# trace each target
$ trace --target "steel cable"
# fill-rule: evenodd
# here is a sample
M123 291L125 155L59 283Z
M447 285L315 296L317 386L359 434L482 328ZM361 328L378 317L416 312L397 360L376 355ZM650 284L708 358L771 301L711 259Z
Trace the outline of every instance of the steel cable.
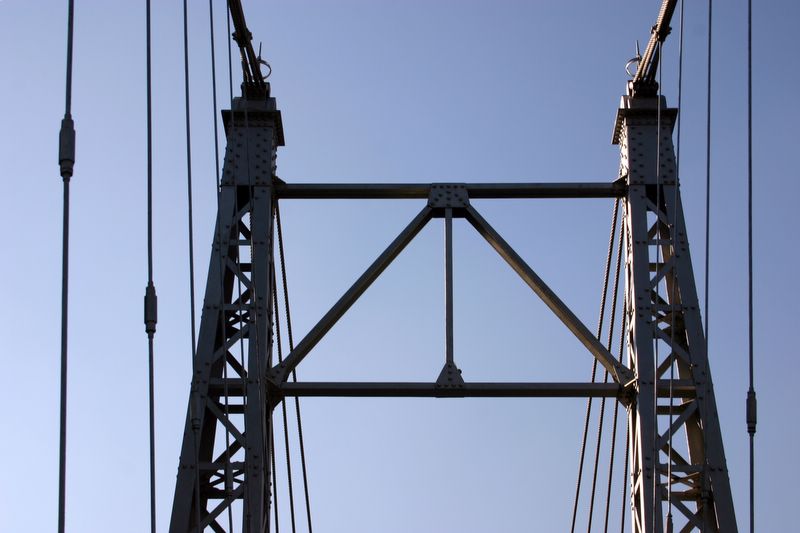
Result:
M602 333L602 328L604 320L609 277L618 216L619 202L617 201L614 205L609 243L605 264L603 288L601 299L597 332L596 337L599 339ZM586 447L588 436L588 429L592 406L592 398L587 399L587 406L584 424L579 463L578 474L574 499L571 527L570 531L574 533L575 528L582 481L583 468L585 457ZM596 374L598 362L595 357L592 366L591 381L593 384L596 380Z
M676 182L673 186L673 208L676 214L670 233L670 253L674 255L676 248L675 238L680 230L678 226L678 181L680 177L681 125L683 66L684 20L684 0L680 1L678 66L678 94L677 99L678 115L676 119ZM669 532L671 533L673 527L672 512L672 488L673 472L672 468L673 434L672 428L674 419L674 396L675 362L673 359L670 365L669 394L669 427L667 473L667 491L668 503L667 526ZM672 352L668 357L673 357L674 351L676 326L675 321L675 312L670 312L670 340ZM677 285L673 281L673 285L669 300L671 305L675 305ZM678 279L678 267L677 262L673 267L673 278Z
M757 411L756 394L754 386L754 326L753 322L754 312L753 289L753 204L752 200L753 184L752 124L752 0L748 0L747 40L748 60L747 91L748 104L747 125L748 136L747 143L748 157L747 180L748 240L748 346L749 385L746 408L746 420L749 437L749 500L750 508L749 525L751 533L755 532L755 456L754 439L756 431L757 417Z
M69 240L69 187L74 168L75 150L75 130L71 114L72 92L72 77L74 22L74 0L68 0L65 99L65 113L61 123L59 138L59 164L63 187L62 252L62 275L60 351L60 411L59 434L59 470L58 493L58 532L63 533L65 529L66 479L67 410L68 333Z
M656 297L652 299L652 314L654 318L652 322L654 346L653 366L654 370L653 381L653 435L660 435L658 427L658 394L659 342L655 331L660 328L659 324L660 320L658 306L661 301L660 292L660 270L663 260L663 256L661 246L657 244L654 279L656 280L654 288ZM657 66L657 131L655 168L656 172L656 216L653 224L655 229L654 236L657 241L661 240L662 224L661 220L662 202L661 159L662 117L662 77L663 69L660 61ZM660 453L654 442L651 450L653 461L653 522L652 526L654 532L660 520L662 511L660 498L661 474L659 470L659 463ZM672 521L671 506L671 499L668 491L667 498L666 533L672 533L671 525ZM663 43L658 43L659 58L663 55ZM672 431L670 426L667 430L671 438Z
M711 202L711 162L712 86L712 54L713 0L708 0L708 28L707 51L707 86L706 103L707 111L706 134L706 189L705 244L704 285L705 354L707 359L709 353L710 323L709 319L710 281L710 242L711 234L710 230ZM708 505L704 505L702 510L703 514L702 523L707 523ZM701 490L706 491L711 489L707 486L708 476L704 475ZM707 446L706 439L703 439L703 455L707 462Z
M623 229L620 227L619 242L617 248L616 262L613 287L611 292L612 298L610 308L611 314L610 314L607 338L607 348L611 353L613 341L614 328L616 316L617 303L621 265L623 238ZM591 531L599 463L599 458L603 433L606 398L601 398L595 453L592 484L589 513L588 518L588 531ZM605 369L604 374L603 383L607 383L609 374ZM618 210L619 200L618 198L615 203L615 215Z
M201 520L201 508L198 433L200 429L200 407L201 401L198 397L198 392L194 383L197 378L196 357L196 322L194 268L193 223L192 167L191 158L191 136L188 45L188 9L187 0L183 0L183 35L185 130L187 173L187 219L188 258L189 280L191 361L193 381L190 405L191 416L190 416L193 434L195 470L195 518L199 527Z
M219 250L218 256L219 280L219 293L224 300L225 296L224 283L224 270L223 257L221 251L222 244L221 203L220 161L219 154L218 113L216 65L213 0L209 0L209 26L212 93L212 108L215 166L215 193L217 213L216 220L216 239ZM223 424L225 431L225 451L226 467L224 488L227 496L232 490L232 473L230 448L231 444L231 433L227 424ZM230 407L228 371L230 353L226 349L222 368L223 375L224 411L226 419L230 419ZM225 311L221 311L219 315L219 331L226 335ZM233 511L230 504L227 508L228 530L233 532Z
M294 350L294 344L292 331L285 257L283 239L283 234L279 206L276 201L276 221L279 249L279 257L281 269L282 283L284 291L284 305L286 316L286 323L290 352ZM298 430L298 438L304 489L304 495L305 499L307 520L309 533L312 533L312 523L308 480L306 459L304 445L300 404L299 397L295 396L294 400L295 404L296 418ZM292 381L297 382L296 371L296 367L291 372Z
M296 533L295 503L294 505L293 482L291 464L290 446L288 428L288 419L286 409L286 403L284 400L281 404L281 412L283 424L288 488L289 494L290 514L292 533ZM278 359L279 364L283 363L283 355L280 324L278 309L277 286L275 270L273 262L272 275L273 292L274 320L275 324Z
M149 427L149 464L150 486L150 521L151 533L156 533L156 498L155 475L155 411L154 388L154 336L156 331L157 315L157 298L153 278L153 235L152 178L152 102L151 5L150 0L146 0L146 79L147 135L147 244L148 283L145 292L144 319L146 333L148 337L148 405Z
M615 405L612 426L607 488L605 515L604 528L604 532L608 533L608 527L610 512L611 495L614 463L619 410L619 405ZM620 363L622 362L627 322L626 307L627 309L627 295L623 298L621 323L619 342L619 355L618 359ZM620 236L620 247L624 246L625 228L623 223ZM623 496L623 516L624 514L624 494Z

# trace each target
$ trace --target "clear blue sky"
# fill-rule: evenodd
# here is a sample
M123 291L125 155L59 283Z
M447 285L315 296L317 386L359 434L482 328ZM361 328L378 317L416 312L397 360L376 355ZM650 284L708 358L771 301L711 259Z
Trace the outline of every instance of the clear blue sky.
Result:
M609 181L617 176L618 152L609 139L635 40L646 41L660 1L350 1L243 2L249 25L275 72L270 80L284 119L287 146L279 151L278 174L287 181ZM74 110L78 144L73 186L67 530L138 532L148 529L147 356L141 302L146 281L144 2L76 1ZM307 400L303 407L315 527L324 532L561 531L569 528L584 400ZM7 403L0 427L0 455L6 458L0 496L4 532L46 532L56 527L57 495L61 193L56 140L63 107L66 1L4 0L0 2L0 99L4 111L0 157L5 188L0 215L6 250L0 267L2 388ZM798 121L797 2L757 2L754 33L756 356L760 415L757 439L758 530L785 531L792 522L798 472L796 401L797 241L793 211L800 189L790 126ZM746 1L715 2L714 34L710 318L710 356L739 523L745 527L747 515L747 438L743 416L746 388ZM158 525L167 530L190 376L181 2L154 2L154 75L155 280L160 299L156 351ZM302 378L435 380L444 355L442 230L433 222L298 369ZM591 356L475 234L460 222L456 226L456 359L468 380L581 380L590 375ZM296 336L307 331L421 206L410 201L393 203L296 203L283 205ZM590 327L595 325L611 209L610 201L479 202L479 209ZM682 189L699 290L703 289L706 2L688 2L686 28ZM214 168L207 2L190 3L191 85L197 294L202 295L215 213ZM220 101L228 99L223 2L215 1ZM664 68L664 94L676 104L677 28L674 24Z

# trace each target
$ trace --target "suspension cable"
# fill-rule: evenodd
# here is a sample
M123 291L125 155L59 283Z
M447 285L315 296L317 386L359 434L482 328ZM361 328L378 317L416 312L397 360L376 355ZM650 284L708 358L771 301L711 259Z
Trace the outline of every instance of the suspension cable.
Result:
M289 442L287 408L285 400L281 404L281 412L283 424L285 453L290 514L292 533L296 533L296 525L292 470L291 465L290 442ZM279 364L283 363L283 356L280 323L278 310L277 287L275 271L273 262L272 275L273 292L274 320L275 324L278 359Z
M710 214L711 182L711 122L712 66L712 12L713 0L708 0L708 29L707 52L707 83L706 106L707 115L706 128L706 170L705 241L704 286L704 302L705 342L706 354L708 354L710 332L709 315L709 276L710 254Z
M627 425L625 442L626 444L623 465L623 481L622 485L621 512L621 517L620 524L621 522L620 533L624 533L625 527L626 509L626 505L628 482L628 472L630 448L630 423ZM628 410L632 409L628 406ZM629 416L630 418L630 411Z
M752 195L753 173L752 136L752 0L748 0L748 37L748 76L747 80L748 108L747 126L748 134L748 184L747 188L748 218L748 345L749 385L746 408L746 420L749 437L749 495L750 511L749 524L751 533L755 532L755 471L754 442L757 420L757 407L756 394L754 386L754 370L753 317L754 313L753 290L753 208Z
M670 342L672 351L669 356L673 359L670 363L669 392L668 450L667 471L667 493L668 503L667 526L669 533L673 530L672 504L673 460L672 461L673 445L674 397L675 362L674 353L676 324L675 323L675 311L670 311ZM677 99L678 115L676 119L676 182L673 187L673 208L677 215L678 195L678 185L677 181L680 177L680 172L682 109L683 57L684 31L684 0L680 0L678 68L678 94ZM676 246L675 239L680 229L678 225L680 218L675 215L670 234L670 245L672 254L676 254ZM677 287L674 282L669 298L670 304L674 305ZM673 266L673 277L678 278L678 266L676 262Z
M67 403L68 337L69 223L69 187L74 168L75 152L75 132L71 112L72 90L72 71L74 20L74 0L68 0L66 66L65 109L59 136L59 164L63 187L62 252L62 271L60 373L60 426L59 449L58 522L58 533L64 533L65 528L66 476Z
M615 202L614 206L609 243L605 264L603 288L602 292L596 337L599 339L601 336L604 319L610 271L618 214L619 202ZM570 531L574 533L575 529L581 487L584 462L588 435L588 429L592 406L592 398L587 399L587 406L584 424L580 455L579 456L579 465L573 507L571 527ZM595 358L592 365L591 382L596 382L597 359Z
M148 390L149 428L149 463L150 485L150 521L151 533L156 533L156 498L155 475L155 410L154 387L154 336L156 331L157 315L157 297L153 279L153 255L152 176L152 79L151 56L151 5L150 0L146 0L146 78L147 136L147 245L148 283L145 291L144 306L144 317L145 329L148 339Z
M654 435L660 435L658 428L658 393L659 341L655 331L660 329L660 318L657 306L663 301L660 295L661 275L661 267L665 258L660 244L656 247L655 278L655 297L652 302L654 319L652 324L654 341L654 364L653 411L652 415ZM661 155L662 147L661 143L662 135L662 79L663 69L660 62L657 66L657 114L656 169L656 214L654 225L656 238L661 240L663 228L660 214L662 209L662 202L667 203L662 197ZM653 470L653 492L656 496L653 501L653 532L662 513L659 494L661 490L661 474L659 470L659 451L653 442L652 454L654 459ZM667 490L667 509L665 529L666 533L672 533L671 496ZM658 43L659 56L663 56L663 43ZM672 429L670 424L667 428L667 433L671 442ZM667 463L671 462L671 449L668 453ZM667 484L671 485L668 478Z
M617 433L619 410L619 405L615 405L612 426L608 475L606 499L604 527L604 532L608 533L608 529L610 512L611 496ZM622 364L627 320L627 316L626 312L627 304L627 295L624 295L622 305L622 316L620 322L621 325L619 339L619 353L618 360ZM620 251L625 244L625 226L623 222L620 232L620 238L619 245ZM623 493L623 516L624 510L625 498Z
M705 244L704 287L705 355L709 357L710 322L709 311L710 287L710 242L711 234L710 230L711 202L711 136L712 114L711 100L712 96L712 56L713 0L708 0L708 29L707 52L707 85L706 104L707 112L706 135L706 189ZM702 522L707 523L709 505L703 505L703 512ZM707 466L707 440L703 438L703 455ZM708 476L703 475L701 490L705 491L709 489L707 485Z
M185 122L186 157L187 167L187 218L188 258L189 280L191 343L191 360L193 380L197 378L196 362L196 325L193 234L193 204L192 181L191 143L189 75L188 38L188 9L187 0L183 1L184 82ZM190 403L191 419L193 434L195 469L195 508L197 525L201 524L201 511L198 434L200 429L201 400L194 384L192 390L192 399Z
M274 434L273 425L270 425L270 432L269 436L270 440L270 458L272 473L272 487L273 485L272 496L273 506L275 521L275 533L279 533L279 516L278 505L277 476L275 456Z
M613 287L611 292L612 298L610 309L611 312L609 322L607 337L607 349L611 352L612 348L617 305L618 294L621 265L623 239L623 232L621 227L617 250L615 271ZM600 405L593 472L592 486L588 519L588 531L591 532L591 528L593 515L599 464L599 458L604 427L604 419L606 402L606 398L602 398ZM604 373L603 383L607 383L609 375L606 369ZM618 211L619 199L615 201L615 213Z
M280 214L279 205L276 201L276 221L279 249L279 256L284 297L284 305L286 316L286 323L290 352L294 350L294 344L292 330L286 267L281 219ZM299 397L295 396L294 400L298 433L299 449L300 453L307 521L309 533L312 533L312 523L307 468ZM292 370L291 377L293 382L297 382L296 368Z
M209 0L209 26L212 93L212 108L215 166L215 193L217 213L216 220L216 236L217 244L221 250L223 238L221 219L221 191L219 145L217 88L214 19L213 0ZM225 476L224 487L227 497L232 493L232 481L233 475L231 469L231 432L227 424L223 424L225 431ZM230 419L229 371L228 370L230 353L226 348L222 368L223 377L224 413L226 419ZM225 294L224 285L224 267L222 253L219 253L219 293L223 299ZM233 513L232 506L228 505L226 510L229 531L233 531ZM226 332L225 313L219 312L219 331Z

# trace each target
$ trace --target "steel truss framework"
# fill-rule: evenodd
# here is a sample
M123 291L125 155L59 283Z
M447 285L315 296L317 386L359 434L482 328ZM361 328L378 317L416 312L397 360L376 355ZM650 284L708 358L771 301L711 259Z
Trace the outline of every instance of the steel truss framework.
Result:
M250 533L269 531L271 418L273 409L290 396L501 397L612 397L622 403L628 411L632 529L637 532L663 531L663 521L669 508L675 513L679 531L737 531L677 183L671 135L675 113L651 98L623 99L614 136L621 147L621 178L611 183L469 184L286 184L275 176L276 147L283 144L281 119L267 85L266 96L237 99L233 111L223 112L228 141L213 244L170 526L170 532L225 531L223 518L234 509L242 531ZM613 383L464 383L454 359L452 307L452 218L465 218L573 333L612 377ZM353 383L289 382L293 370L425 225L434 217L445 220L446 284L446 361L437 381L428 383ZM616 359L470 203L475 198L621 198L624 204L626 241L627 365ZM384 198L426 199L428 203L282 362L273 361L273 219L276 202L280 199L353 199Z

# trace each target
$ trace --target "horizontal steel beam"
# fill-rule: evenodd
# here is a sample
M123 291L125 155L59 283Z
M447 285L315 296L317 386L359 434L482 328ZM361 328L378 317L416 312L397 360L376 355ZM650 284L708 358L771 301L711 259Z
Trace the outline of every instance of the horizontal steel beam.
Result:
M279 392L285 396L351 397L569 397L618 397L622 389L617 383L489 383L485 382L469 383L456 387L439 387L435 383L411 382L285 382L279 386Z
M625 388L615 383L555 382L468 382L462 387L439 387L436 383L420 382L284 382L280 384L271 383L269 387L271 391L285 397L498 397L621 397ZM226 385L224 378L210 380L208 391L211 397L221 397L226 394L230 397L238 397L243 394L245 382L240 378L229 378ZM690 398L696 396L696 387L681 380L674 380L671 391L668 380L660 380L658 387L658 398ZM237 403L225 407L230 410L236 409L240 412L241 405Z
M522 199L545 198L612 198L621 197L626 194L627 186L623 181L609 183L605 182L559 183L466 183L466 188L471 199ZM431 183L398 183L394 184L376 183L357 184L353 183L302 183L288 184L278 183L274 188L277 198L282 199L427 199L430 193Z

